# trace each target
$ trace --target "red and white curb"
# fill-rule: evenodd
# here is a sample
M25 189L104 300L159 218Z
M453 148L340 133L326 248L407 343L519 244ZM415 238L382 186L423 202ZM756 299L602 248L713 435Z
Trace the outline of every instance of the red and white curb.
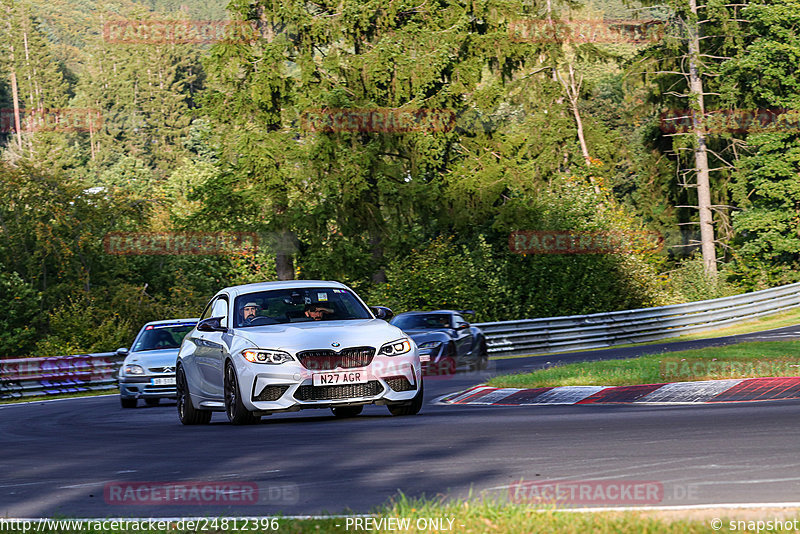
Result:
M476 386L464 391L442 396L435 400L435 404L520 406L528 405L619 404L688 404L800 399L800 377L733 379L623 386L572 386L525 389Z

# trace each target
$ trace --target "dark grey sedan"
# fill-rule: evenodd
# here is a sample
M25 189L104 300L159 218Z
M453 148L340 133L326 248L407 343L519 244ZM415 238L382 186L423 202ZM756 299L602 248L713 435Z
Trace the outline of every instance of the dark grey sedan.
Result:
M488 352L485 336L479 328L468 323L463 315L475 313L470 311L438 310L425 312L419 311L402 313L391 319L391 324L399 328L412 338L419 348L420 357L426 376L454 374L456 369L463 367L469 370L484 370L488 365Z

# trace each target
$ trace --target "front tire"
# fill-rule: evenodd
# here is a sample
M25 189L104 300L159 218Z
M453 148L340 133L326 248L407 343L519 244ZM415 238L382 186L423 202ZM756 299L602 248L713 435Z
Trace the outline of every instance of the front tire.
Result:
M480 347L475 364L475 370L480 371L486 370L488 367L489 358L487 346L486 341L482 339L480 343Z
M137 399L135 398L125 398L121 397L120 399L121 407L124 409L135 409L137 406Z
M209 424L212 414L210 411L197 410L193 405L191 401L187 382L184 370L179 366L176 373L176 393L177 407L179 418L182 424L187 425Z
M244 425L256 423L260 421L260 417L247 410L243 404L241 398L241 392L233 365L229 362L225 366L224 383L224 389L226 413L230 422L235 425Z
M421 383L418 392L412 400L402 403L388 405L388 409L393 416L403 416L416 415L421 409L423 402L423 383Z

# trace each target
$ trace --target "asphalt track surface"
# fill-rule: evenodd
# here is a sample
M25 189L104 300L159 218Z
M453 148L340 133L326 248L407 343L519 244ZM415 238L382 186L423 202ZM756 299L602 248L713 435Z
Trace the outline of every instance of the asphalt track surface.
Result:
M0 517L122 517L249 516L368 512L398 494L461 499L471 494L509 496L509 487L521 479L543 483L558 481L655 482L662 488L657 505L800 502L800 401L785 401L686 406L532 406L510 407L446 406L431 403L435 398L479 383L488 375L462 374L426 381L426 403L418 417L391 417L385 407L368 407L359 418L340 420L324 409L264 417L260 425L231 427L223 414L215 414L209 426L185 427L179 424L174 403L122 411L117 395L0 406ZM211 504L118 504L109 493L115 484L127 482L185 482L251 483L258 487L258 503L234 504L221 495ZM528 370L561 362L629 357L641 354L727 344L740 341L800 339L800 325L757 334L648 346L494 361L490 374ZM599 499L583 505L604 506L625 503Z

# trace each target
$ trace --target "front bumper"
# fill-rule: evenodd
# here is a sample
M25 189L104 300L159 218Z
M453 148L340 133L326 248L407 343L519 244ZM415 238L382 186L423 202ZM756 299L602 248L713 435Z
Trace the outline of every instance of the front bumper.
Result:
M248 410L258 413L271 413L285 411L295 411L308 408L326 408L338 406L399 403L413 399L421 387L422 371L417 353L413 350L406 355L389 357L377 355L368 366L327 371L312 371L295 361L278 365L256 364L248 362L239 356L234 359L243 403ZM336 372L361 373L368 381L364 383L317 386L313 385L313 374L319 372Z
M120 397L127 399L169 398L173 400L177 398L175 382L175 374L144 375L135 377L119 377L119 383ZM171 379L172 384L155 384L155 379Z

